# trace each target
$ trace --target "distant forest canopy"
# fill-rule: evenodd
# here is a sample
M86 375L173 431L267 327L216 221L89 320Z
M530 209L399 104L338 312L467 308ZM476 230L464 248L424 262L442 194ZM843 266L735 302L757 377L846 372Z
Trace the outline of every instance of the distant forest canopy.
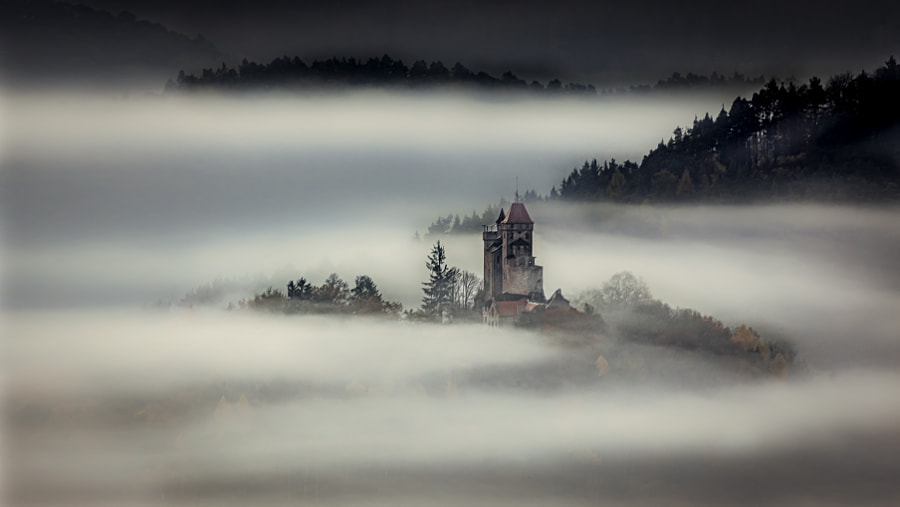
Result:
M854 201L891 201L900 199L900 67L893 56L872 74L862 72L856 76L847 73L832 77L825 86L815 76L801 86L770 81L749 99L737 97L727 112L724 107L715 118L695 119L691 128L676 127L671 138L644 156L641 163L593 160L577 167L544 197L529 189L523 196L523 202L551 200L634 203L739 203L780 200ZM426 236L480 232L482 224L492 224L508 203L503 199L498 205L490 205L480 214L474 211L470 216L449 215L437 218L428 228Z
M488 205L480 214L474 210L471 215L465 216L450 214L443 217L439 217L429 225L424 238L438 237L448 234L482 233L482 226L495 224L501 209L506 210L510 204L505 198L501 198L500 203ZM549 196L541 196L533 190L528 190L521 196L517 196L516 202L529 203L559 198L554 188Z
M309 65L298 57L278 57L266 65L245 60L237 67L229 67L224 61L219 68L204 68L200 77L180 71L175 81L171 80L166 84L166 90L187 90L210 89L226 90L301 89L357 87L424 89L447 87L480 90L515 91L578 95L598 95L595 85L569 82L565 84L559 79L552 79L545 84L535 80L529 82L520 78L510 71L504 72L499 78L483 71L473 71L457 61L450 69L443 62L418 60L408 67L403 61L386 55L379 58L372 57L364 61L353 58L331 58L324 60L313 60ZM762 85L765 77L749 78L737 72L730 77L714 72L709 76L689 73L683 76L677 72L653 85L642 85L601 90L599 94L630 93L642 93L700 88Z
M762 200L803 199L834 201L865 200L892 200L900 198L900 68L893 56L873 73L843 74L832 77L826 85L813 76L807 84L779 83L772 79L749 99L737 97L727 112L723 107L716 117L695 118L691 128L676 128L668 141L662 141L644 157L640 164L630 161L586 162L562 180L558 192L560 198L573 201L654 202L745 202Z

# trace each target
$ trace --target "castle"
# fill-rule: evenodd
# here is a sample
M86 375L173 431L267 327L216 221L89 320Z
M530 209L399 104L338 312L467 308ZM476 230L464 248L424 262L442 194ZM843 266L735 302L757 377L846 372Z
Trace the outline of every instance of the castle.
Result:
M484 323L492 326L518 322L524 314L537 313L549 308L568 307L568 303L558 289L548 301L545 297L543 290L543 267L535 264L535 258L533 254L534 224L523 203L516 202L510 205L508 215L502 209L495 225L483 225L484 257L484 295L483 318Z

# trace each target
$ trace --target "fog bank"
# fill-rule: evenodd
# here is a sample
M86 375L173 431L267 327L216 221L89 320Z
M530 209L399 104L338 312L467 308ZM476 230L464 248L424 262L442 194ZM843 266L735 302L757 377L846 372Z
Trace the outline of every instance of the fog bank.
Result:
M332 272L350 282L363 273L373 279L384 297L414 309L421 303L426 257L437 237L422 237L431 221L448 213L469 215L521 188L544 192L586 158L638 157L676 127L721 105L643 101L479 101L470 98L355 94L301 98L262 97L122 98L7 93L2 100L0 199L3 364L0 445L6 496L12 505L297 505L762 505L884 505L897 503L900 337L900 233L896 208L802 205L695 207L615 206L528 202L547 296L559 287L570 300L626 269L645 279L655 297L675 307L691 307L731 325L749 324L765 338L794 342L801 364L787 379L754 379L725 358L699 352L621 343L613 332L599 333L583 348L566 347L536 332L458 324L443 326L360 318L269 315L224 310L227 304L302 277L318 285ZM484 247L478 234L441 236L451 265L481 274ZM206 305L178 305L187 292L216 280L230 280L229 292ZM600 355L608 360L609 372L595 368Z
M83 505L101 502L188 504L201 497L227 503L304 501L359 505L397 501L435 502L428 494L449 495L452 503L513 502L526 493L580 505L631 500L651 506L663 491L701 506L716 504L703 495L737 504L747 499L803 504L826 501L869 488L866 496L852 496L859 504L891 503L900 493L885 477L897 471L895 430L900 420L900 378L891 370L847 370L837 374L737 385L715 381L700 389L599 379L591 388L572 386L553 392L528 388L509 390L463 382L468 374L484 368L500 370L516 365L524 379L560 351L533 335L473 326L440 326L298 317L100 312L73 314L20 314L9 316L7 419L10 497L14 504ZM745 492L752 469L767 470L763 495ZM814 470L816 482L840 481L840 491L812 487L795 470ZM846 467L881 465L864 477ZM660 356L652 368L663 368L670 359ZM626 469L630 479L615 485ZM721 470L742 471L729 478ZM718 477L715 486L703 477Z

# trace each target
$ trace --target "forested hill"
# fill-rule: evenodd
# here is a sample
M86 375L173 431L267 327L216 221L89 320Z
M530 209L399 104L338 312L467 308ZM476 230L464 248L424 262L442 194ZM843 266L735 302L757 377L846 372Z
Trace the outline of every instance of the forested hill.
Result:
M51 0L3 0L0 4L0 60L3 66L2 80L31 87L36 84L64 85L87 84L96 87L115 87L125 82L161 82L177 68L199 68L211 61L220 61L224 56L213 44L200 37L191 38L173 31L158 23L138 19L126 10L116 14L86 6Z
M872 73L844 74L831 77L825 85L816 77L799 86L771 80L748 100L741 97L734 100L727 112L724 107L714 119L708 114L687 129L675 128L672 137L649 152L639 164L629 161L586 162L581 168L575 168L559 185L558 196L567 200L632 202L742 202L766 200L802 200L806 199L843 201L894 200L900 198L900 68L892 56L884 65ZM550 196L558 195L554 187Z
M508 71L497 77L484 71L472 70L459 62L449 67L440 61L427 62L421 59L408 66L401 60L384 54L381 58L372 57L365 60L353 58L332 58L312 61L308 64L297 56L276 58L266 65L244 59L238 67L229 67L226 62L217 68L204 68L199 76L182 72L167 84L168 90L267 90L271 89L294 90L355 88L422 89L445 89L452 88L483 91L502 91L573 95L622 94L643 94L658 91L671 92L675 91L721 89L727 90L744 89L764 83L763 76L752 78L736 72L731 77L714 72L708 76L691 73L684 75L677 72L653 85L644 85L598 90L594 85L570 82L565 84L558 78L544 83L534 80L529 82Z

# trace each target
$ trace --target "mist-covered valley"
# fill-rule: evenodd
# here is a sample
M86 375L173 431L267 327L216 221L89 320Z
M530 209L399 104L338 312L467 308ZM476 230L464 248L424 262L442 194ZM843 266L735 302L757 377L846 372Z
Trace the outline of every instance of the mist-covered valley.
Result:
M786 376L749 375L731 360L697 351L623 342L610 326L585 347L563 346L537 331L462 323L443 325L343 316L289 316L225 310L227 303L302 276L317 284L333 272L348 280L368 274L386 297L413 309L421 303L426 257L436 237L422 237L435 216L471 213L525 188L543 193L585 158L637 158L679 125L722 107L718 99L675 102L646 98L498 102L462 97L356 94L316 97L109 97L11 93L3 96L2 154L3 420L3 478L6 500L15 505L325 504L342 505L718 505L722 504L877 505L897 503L900 337L897 207L802 204L667 207L527 202L535 227L535 255L544 269L544 292L560 289L574 302L625 269L643 278L656 299L793 343L798 359ZM479 235L442 236L450 264L480 274L484 249ZM177 304L187 292L218 279L237 280L219 302L188 308Z

